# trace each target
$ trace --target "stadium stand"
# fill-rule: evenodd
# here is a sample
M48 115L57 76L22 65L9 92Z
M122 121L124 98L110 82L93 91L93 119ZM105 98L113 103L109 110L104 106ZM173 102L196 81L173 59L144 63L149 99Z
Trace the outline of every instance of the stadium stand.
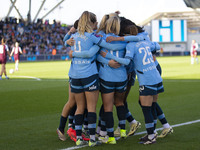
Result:
M57 54L66 54L69 50L68 48L64 47L62 39L68 31L70 27L60 23L61 22L57 22L54 20L53 24L49 24L49 20L45 20L44 22L40 19L38 19L36 23L32 23L23 21L20 18L19 20L16 18L11 17L7 18L4 18L6 19L0 21L0 36L6 37L5 38L10 50L11 50L15 42L18 41L20 44L20 46L27 55L52 54L52 50L56 48Z

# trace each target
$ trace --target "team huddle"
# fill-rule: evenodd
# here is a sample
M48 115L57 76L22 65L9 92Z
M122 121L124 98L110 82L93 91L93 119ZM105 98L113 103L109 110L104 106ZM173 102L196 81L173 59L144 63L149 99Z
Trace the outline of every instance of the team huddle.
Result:
M84 145L95 146L103 143L112 144L116 144L116 137L125 138L132 135L141 127L141 123L134 118L128 108L127 99L130 89L134 85L136 76L137 76L139 84L139 101L144 117L147 134L139 139L141 144L152 144L156 142L156 138L160 137L161 138L173 132L172 128L168 123L162 110L157 102L158 94L164 92L161 75L161 68L155 56L156 52L161 49L158 43L150 41L148 34L144 29L125 17L119 17L119 12L104 15L98 29L97 24L96 15L86 10L74 24L74 25L66 35L63 40L66 46L71 46L71 50L69 54L72 59L69 74L69 98L62 111L59 127L57 129L59 140L66 141L65 130L67 119L69 119L67 133L72 140L75 141L77 146ZM99 92L102 100L102 105L99 114L98 126L95 120L97 120L96 107L99 96ZM118 127L114 132L113 106L116 106L118 121ZM159 119L163 126L163 130L159 136L156 130L157 119ZM126 119L130 125L130 131L126 133Z

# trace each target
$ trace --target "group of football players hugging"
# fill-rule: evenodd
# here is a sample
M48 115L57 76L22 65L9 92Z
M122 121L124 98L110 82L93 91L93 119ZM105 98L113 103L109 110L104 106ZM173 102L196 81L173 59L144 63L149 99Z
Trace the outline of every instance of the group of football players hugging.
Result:
M151 41L147 33L144 29L125 17L119 17L119 12L112 13L104 15L98 27L97 19L95 14L85 10L81 15L79 19L75 21L74 25L65 36L63 40L65 45L72 47L68 55L72 58L69 73L69 86L68 101L64 106L61 114L59 127L57 129L57 133L60 140L66 141L65 129L66 123L68 118L68 128L67 133L70 138L75 141L77 146L87 145L94 146L104 143L109 144L116 144L116 140L120 138L126 138L132 135L141 127L141 123L135 120L128 108L127 100L128 94L135 82L136 74L139 84L139 105L141 106L144 117L145 126L147 134L139 139L139 144L151 144L156 143L156 138L162 138L173 132L173 128L169 125L161 108L157 102L158 94L164 92L161 75L161 68L156 58L156 53L160 48L159 43ZM96 122L97 121L96 108L99 97L99 91L101 94L102 105L99 112L98 126ZM118 127L114 132L114 126L113 107L115 104L118 121ZM159 136L156 131L157 118L162 123L163 129ZM126 119L130 125L130 131L126 133Z

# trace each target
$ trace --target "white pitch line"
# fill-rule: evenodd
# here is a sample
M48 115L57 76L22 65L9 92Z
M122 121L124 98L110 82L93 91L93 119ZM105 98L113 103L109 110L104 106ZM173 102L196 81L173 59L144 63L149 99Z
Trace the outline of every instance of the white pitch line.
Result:
M170 126L172 127L177 127L185 125L187 125L200 122L200 120L194 120L196 121L192 121L179 124L173 125ZM133 135L139 135L147 133L146 131L144 131L140 132ZM156 129L156 131L159 131L163 129L164 128L160 128Z
M175 80L171 79L164 79L164 82L172 82L170 83L177 82L182 82L180 83L188 82L186 83L192 82L196 82L194 83L200 82L200 80L198 79L191 80L187 79L173 79Z
M34 79L38 81L42 80L41 79L36 77L28 76L13 76L11 77L16 77L29 78Z
M68 82L67 78L66 80L64 79L40 79L39 77L40 81L44 82L44 81L48 82L51 81L56 82L54 81ZM11 77L10 79L12 79L8 81L34 81L36 80L22 79L12 80L14 78L11 78L13 77L15 76L11 76ZM15 78L15 79L16 79L17 78Z
M177 127L191 124L200 122L200 118L199 120L196 120L183 123L173 125L170 127ZM63 149L59 149L62 150L72 150L82 148L87 146L89 145L84 145L82 146L75 146ZM146 132L147 131L144 131L134 134L134 136L137 135L145 134ZM159 128L157 129L155 130L157 131L161 130L164 128Z
M81 146L77 146L71 147L64 149L60 149L63 150L72 150L81 148L89 146L87 145L83 145Z

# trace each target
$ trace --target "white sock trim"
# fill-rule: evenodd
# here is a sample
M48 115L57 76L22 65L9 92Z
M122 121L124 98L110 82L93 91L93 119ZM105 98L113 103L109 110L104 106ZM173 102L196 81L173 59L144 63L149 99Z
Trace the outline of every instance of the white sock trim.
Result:
M170 126L167 122L166 124L163 124L163 128L170 128Z
M138 122L134 119L134 120L130 122L130 124L134 124Z

